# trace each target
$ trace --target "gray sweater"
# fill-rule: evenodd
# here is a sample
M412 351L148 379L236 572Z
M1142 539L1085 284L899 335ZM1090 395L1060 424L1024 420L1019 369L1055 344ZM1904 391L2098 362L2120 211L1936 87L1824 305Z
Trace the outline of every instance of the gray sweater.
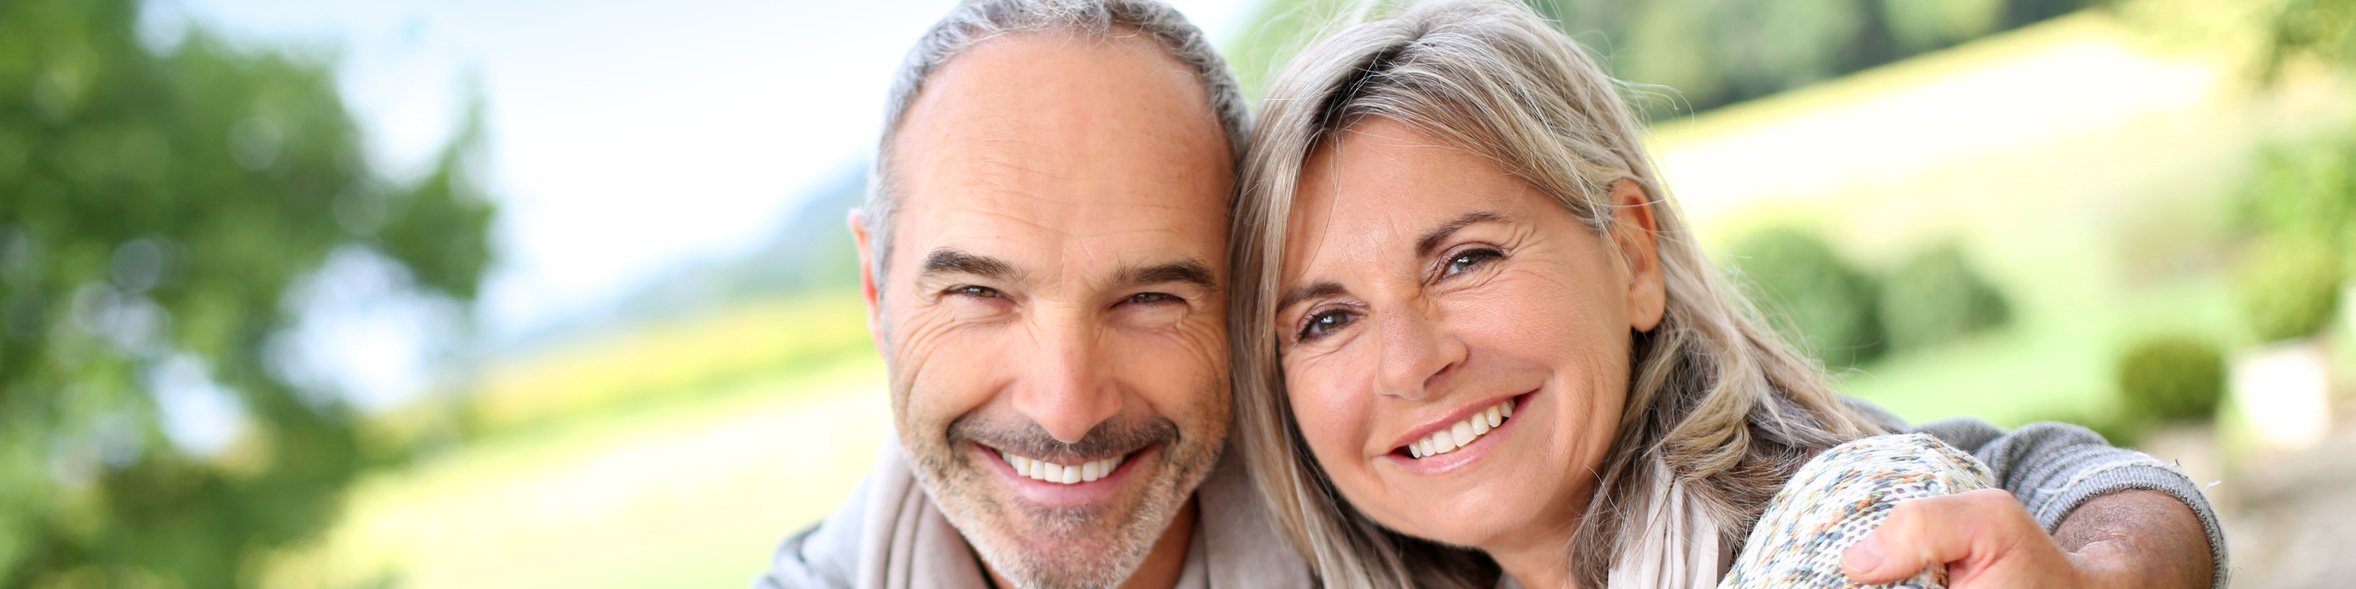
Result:
M776 553L769 572L755 581L755 589L946 587L984 587L972 555L910 477L897 444L887 443L879 468L832 517L789 537ZM2113 447L2089 429L2063 423L2037 423L2006 432L1980 419L1958 418L1912 427L1878 407L1851 398L1852 407L1893 431L1925 433L1973 454L1995 473L1999 486L2014 494L2049 533L2074 509L2097 496L2142 488L2174 495L2191 507L2207 532L2214 563L2214 588L2228 587L2229 560L2218 519L2197 485L2174 467L2142 453ZM1197 495L1204 507L1181 586L1192 587L1306 586L1307 564L1283 544L1258 504L1239 465L1230 455Z

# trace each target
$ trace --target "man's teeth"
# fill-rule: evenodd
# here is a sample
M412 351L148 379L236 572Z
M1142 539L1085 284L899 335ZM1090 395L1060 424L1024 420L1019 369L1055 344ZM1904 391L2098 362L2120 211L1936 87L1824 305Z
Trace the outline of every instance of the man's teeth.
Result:
M1408 446L1411 456L1417 459L1447 453L1472 443L1502 424L1512 413L1512 400L1508 399L1451 426L1440 430Z
M1046 482L1066 485L1094 481L1110 474L1120 465L1124 458L1119 456L1088 462L1074 466L1068 466L1022 456L1002 451L1002 458L1020 474L1033 479Z

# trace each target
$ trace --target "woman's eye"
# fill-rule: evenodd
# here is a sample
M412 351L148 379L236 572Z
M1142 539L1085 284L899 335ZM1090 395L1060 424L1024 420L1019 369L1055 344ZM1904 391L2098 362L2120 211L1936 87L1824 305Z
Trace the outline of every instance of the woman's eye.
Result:
M1134 294L1125 301L1132 304L1155 304L1179 301L1178 297L1165 293L1151 292Z
M977 298L1001 298L1001 292L988 287L973 285L962 285L948 289L947 294L976 297Z
M1476 269L1494 260L1503 257L1501 253L1492 249L1478 249L1460 253L1449 259L1442 272L1442 276L1453 276Z
M1337 310L1332 310L1318 313L1309 317L1297 337L1298 341L1311 341L1349 324L1355 320L1348 312Z

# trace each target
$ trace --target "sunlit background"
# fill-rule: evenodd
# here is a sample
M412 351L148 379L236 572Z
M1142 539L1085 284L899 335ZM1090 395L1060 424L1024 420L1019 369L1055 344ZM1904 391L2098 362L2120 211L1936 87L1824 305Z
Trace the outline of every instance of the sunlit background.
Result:
M869 468L891 427L878 357L867 337L844 214L859 198L889 76L906 48L950 1L594 1L0 0L0 587L742 587L763 570L777 541L832 511ZM1968 414L2006 425L2071 420L2181 464L2227 517L2239 587L2338 586L2356 567L2356 282L2356 0L1530 0L1636 86L1673 193L1770 314L1839 376L1838 388L1919 422ZM1175 3L1225 49L1250 93L1342 4L1333 0L1184 0Z

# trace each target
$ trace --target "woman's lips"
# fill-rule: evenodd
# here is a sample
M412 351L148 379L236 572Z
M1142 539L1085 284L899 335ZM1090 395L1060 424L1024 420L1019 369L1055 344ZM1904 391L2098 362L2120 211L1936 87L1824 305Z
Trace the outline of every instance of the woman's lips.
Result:
M1450 415L1414 429L1393 444L1393 452L1415 458L1439 454L1468 444L1507 421L1522 399L1537 392L1533 390L1526 393L1494 399L1481 404L1468 406ZM1497 413L1495 420L1487 418L1490 413Z
M1411 471L1426 474L1436 474L1449 471L1475 460L1494 444L1492 438L1501 437L1503 430L1510 428L1515 421L1510 417L1526 406L1528 399L1536 390L1461 411L1456 420L1419 429L1424 435L1399 446L1383 457Z

